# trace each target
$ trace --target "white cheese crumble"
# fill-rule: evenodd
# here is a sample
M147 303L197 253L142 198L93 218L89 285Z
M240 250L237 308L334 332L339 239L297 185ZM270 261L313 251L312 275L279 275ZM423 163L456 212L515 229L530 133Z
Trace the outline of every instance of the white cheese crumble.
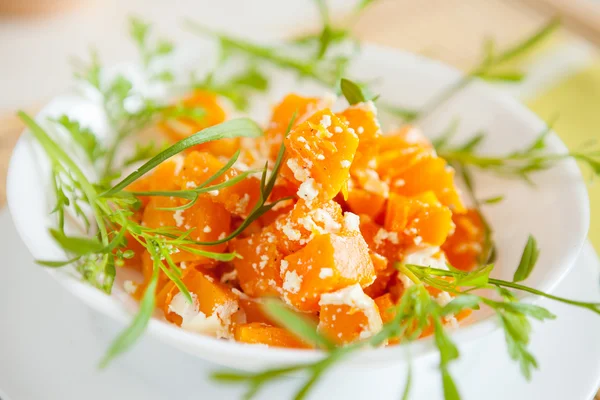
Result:
M284 260L281 260L280 267L280 275L284 275L286 272L289 265L288 261Z
M337 126L334 128L334 132L337 133L341 133L343 132L343 128L339 126Z
M135 292L137 289L138 285L134 282L130 280L125 280L123 283L123 287L126 293L131 294L135 293Z
M193 181L188 181L186 184L186 188L192 189L197 187L197 184Z
M323 294L319 302L319 306L339 305L346 305L353 308L361 310L367 318L368 325L364 326L360 334L360 338L366 338L371 336L378 332L382 327L382 320L374 300L364 293L359 284L355 284L335 292Z
M347 160L342 160L340 163L340 164L342 168L346 168L350 167L351 163L351 161Z
M445 257L437 246L430 246L428 247L412 251L405 254L403 260L402 258L402 263L430 267L439 269L448 270Z
M224 283L236 280L238 277L238 273L236 269L234 269L229 272L223 273L223 274L220 279L221 282Z
M182 214L184 210L182 210L180 209L173 212L173 217L175 221L177 227L181 227L182 226L184 222L184 218Z
M301 182L303 182L309 179L310 175L309 171L301 166L295 158L289 158L286 163L288 167L289 167L293 174L295 179Z
M209 226L207 225L203 228L203 232L208 233L210 233L212 230L213 229Z
M333 269L331 268L321 268L319 275L320 278L323 279L333 276Z
M376 245L381 245L385 239L389 241L393 244L399 244L399 238L397 232L392 232L388 231L383 228L380 228L379 230L373 239L373 240Z
M337 233L342 226L336 221L333 218L327 211L322 208L319 208L311 212L311 214L315 221L323 223L323 227L326 232L324 233Z
M229 328L231 324L231 318L234 313L238 311L239 307L236 301L228 301L216 307L211 315L207 317L203 312L199 311L199 306L197 297L194 293L190 293L193 301L191 305L181 292L174 296L169 305L169 311L173 312L182 317L182 322L181 327L186 330L213 336L230 339L231 335Z
M360 134L364 133L364 128L361 126L360 125L357 129L357 133Z
M316 184L314 178L309 178L301 184L298 190L297 195L301 198L305 200L309 204L316 198L319 193L318 189L316 188Z
M283 285L283 289L288 292L293 293L298 293L300 290L302 281L302 277L299 276L296 271L287 271L284 278Z
M353 232L360 232L360 220L359 216L351 212L345 212L344 215L344 225L346 230Z
M332 121L331 120L331 116L329 115L323 115L321 121L320 120L320 125L327 129L331 126Z

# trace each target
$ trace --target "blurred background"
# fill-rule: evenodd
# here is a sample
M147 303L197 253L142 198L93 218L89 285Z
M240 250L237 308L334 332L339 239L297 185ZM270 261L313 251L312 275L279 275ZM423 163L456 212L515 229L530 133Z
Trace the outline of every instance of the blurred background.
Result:
M0 206L4 201L4 181L9 154L21 130L20 124L14 117L14 110L21 108L34 111L55 95L67 90L72 81L72 56L85 57L92 46L98 50L104 66L130 60L135 57L133 45L127 39L127 16L135 15L152 22L157 30L178 43L196 39L182 28L182 17L191 17L219 30L252 38L268 40L287 37L317 29L321 22L313 0L278 1L274 0L221 0L217 3L205 0L0 0L0 161ZM466 70L479 59L485 38L494 38L499 48L529 35L558 13L563 19L563 29L548 43L524 61L527 77L522 83L499 87L518 97L544 119L559 115L555 128L567 144L573 147L600 136L600 62L596 48L600 41L600 0L379 0L370 5L355 23L354 32L362 40L416 52ZM600 184L591 187L591 201L594 205L591 238L596 248L600 250ZM357 2L344 0L330 0L329 4L332 21L345 20Z

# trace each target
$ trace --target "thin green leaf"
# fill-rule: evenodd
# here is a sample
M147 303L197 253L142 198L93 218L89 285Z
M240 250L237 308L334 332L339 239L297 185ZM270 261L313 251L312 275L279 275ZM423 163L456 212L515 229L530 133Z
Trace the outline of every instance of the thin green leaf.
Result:
M158 281L159 262L155 261L154 270L152 277L143 295L138 312L129 326L113 341L99 365L100 368L105 368L113 359L126 351L141 337L147 326L154 311L155 305L155 293Z
M59 268L68 265L72 264L77 261L82 257L79 256L72 259L63 261L56 261L38 260L34 261L38 264L46 267L55 268Z
M560 18L554 18L547 23L531 36L525 40L504 51L493 60L496 65L505 62L512 60L523 55L535 47L557 30L560 26Z
M478 309L481 302L481 297L470 294L462 294L456 297L443 307L440 313L443 316L451 315L452 314L456 314L463 310L468 309Z
M495 265L491 264L486 266L481 267L476 270L469 273L456 279L456 285L464 287L468 286L481 287L487 285L489 281L489 275L493 269Z
M258 125L253 121L247 118L238 118L204 129L176 143L160 153L147 162L116 185L111 189L101 195L101 197L106 197L114 194L120 191L164 161L190 147L207 142L225 138L248 137L257 137L262 135L262 131Z
M513 282L520 282L525 280L531 274L539 256L539 248L537 247L537 243L535 239L532 235L529 235L527 242L523 251L519 265L513 277Z
M409 400L411 387L412 385L412 364L413 363L409 362L407 375L402 396L402 400Z
M523 81L525 77L525 73L518 71L504 71L500 72L485 72L477 74L478 77L487 81L496 82L502 82L515 83Z
M62 232L55 229L50 229L50 233L52 236L63 249L68 252L79 255L83 255L99 253L104 250L104 246L101 242L94 238L80 237L67 236Z
M335 344L328 339L317 332L317 326L308 319L300 315L286 306L281 301L275 300L266 300L264 303L263 308L269 316L276 320L295 335L309 343L314 343L329 350L335 348Z
M506 196L500 195L498 196L492 197L481 200L482 205L483 204L490 205L499 203L503 201L505 197Z
M340 84L341 90L344 96L350 105L352 105L367 101L363 93L361 88L355 83L347 79L342 78Z

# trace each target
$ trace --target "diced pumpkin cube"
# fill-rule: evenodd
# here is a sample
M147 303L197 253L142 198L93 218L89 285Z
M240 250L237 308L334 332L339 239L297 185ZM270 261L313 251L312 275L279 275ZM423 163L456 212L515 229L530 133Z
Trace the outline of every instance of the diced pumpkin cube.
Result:
M377 119L377 111L371 101L352 105L341 113L340 117L346 121L347 125L355 131L359 139L359 143L351 169L355 170L375 167L375 158L378 152L379 143L377 139L381 136L381 131L379 123Z
M251 344L261 344L274 347L295 348L311 348L313 347L303 342L285 329L257 322L234 326L234 337L236 341Z
M314 200L325 201L332 199L338 194L349 178L349 170L358 146L358 136L342 121L327 108L314 114L303 123L299 125L285 138L286 154L281 170L281 175L299 187L298 196L309 202Z
M441 203L459 213L464 212L465 209L457 189L454 182L454 170L447 163L444 159L437 157L425 157L420 160L400 173L396 174L391 180L397 184L392 185L390 190L398 194L406 196L414 196L427 191L433 191Z
M249 176L239 182L221 189L209 192L215 202L223 204L228 211L236 215L247 216L260 198L260 182L257 177ZM187 190L195 188L203 184L225 165L215 156L205 152L192 152L186 156L183 165L181 175L181 189ZM208 186L211 186L222 183L237 176L240 172L232 167L220 177L211 182Z
M361 215L362 214L367 215L373 219L375 219L381 214L384 209L386 198L381 194L372 193L360 188L354 188L349 191L346 201L349 208L353 213Z
M360 285L356 284L331 293L322 294L319 304L320 308L319 316L320 320L318 328L320 332L336 343L341 345L350 343L360 339L364 339L374 335L382 328L382 320L375 302L370 297L363 293Z
M152 228L173 227L180 229L182 233L188 230L192 230L189 237L196 241L209 242L216 241L230 233L230 214L222 205L214 202L209 195L200 195L195 204L187 209L174 211L160 209L178 207L184 204L188 200L166 197L152 197L144 212L143 223L146 227ZM215 261L192 252L182 250L171 254L173 262L192 261L211 264ZM226 243L210 246L190 245L189 247L198 250L217 252L224 252L227 247Z
M303 200L299 200L291 211L276 220L273 225L273 229L277 236L277 243L278 247L283 254L287 255L301 249L316 234L336 233L341 230L344 222L339 204L334 201L329 201L319 204L319 206L311 208Z
M436 246L442 245L453 227L451 211L440 203L432 192L426 192L411 198L395 194L391 194L387 204L386 214L384 226L386 230L400 234L410 238L417 245L424 243Z
M233 263L238 274L238 278L244 293L252 297L259 297L269 295L278 295L282 284L279 272L281 261L283 257L282 253L277 249L276 236L272 229L265 229L260 232L243 239L236 239L231 242L231 249L238 253L242 258L235 259Z
M393 276L396 274L396 270L393 265L389 265L382 270L377 270L377 276L375 280L372 284L368 286L363 289L365 293L371 298L375 298L384 294L387 290L389 284L392 280Z
M381 255L391 262L397 261L400 257L401 252L406 245L403 236L395 232L388 231L384 228L370 219L369 216L361 216L360 231L369 247L373 251Z
M377 172L383 177L391 180L392 191L395 186L404 184L401 178L391 179L395 177L424 158L435 156L435 151L429 140L420 133L420 131L410 126L404 126L400 130L381 136L377 138L378 145L380 150L376 158Z
M181 106L175 105L166 112L167 117L158 124L159 129L165 133L172 141L176 142L186 138L208 127L216 125L223 122L226 116L224 111L219 104L217 96L213 93L197 90L181 102L182 106L188 109L194 109L198 111L197 116L183 115L178 115L178 110ZM193 147L192 150L205 151L212 153L210 154L231 157L239 147L239 139L235 138L228 138L204 143Z
M181 325L184 329L226 338L231 337L232 320L239 309L237 297L229 287L216 280L213 276L191 268L182 280L192 296L193 304L189 303L176 287L171 295L165 298L163 310L168 321ZM168 297L172 298L167 302Z
M283 296L287 303L301 311L318 311L318 305L321 295L357 283L361 286L368 286L375 280L375 273L373 265L369 256L368 247L359 232L350 232L343 236L334 234L317 235L303 248L285 258L281 265L281 273Z
M284 136L293 117L295 117L294 123L292 127L299 125L319 109L331 106L333 101L328 98L306 97L291 93L285 96L281 102L274 107L270 122L265 131L265 135L269 148L269 156L272 160L276 159L280 147L283 141Z
M479 214L475 209L470 209L464 214L454 214L452 218L455 226L454 232L449 235L442 247L450 264L456 268L467 271L474 269L478 264L478 260L482 252L485 240L485 227Z
M391 294L387 293L374 299L374 301L377 306L383 322L384 324L394 319L396 315L395 308L396 305L393 300Z

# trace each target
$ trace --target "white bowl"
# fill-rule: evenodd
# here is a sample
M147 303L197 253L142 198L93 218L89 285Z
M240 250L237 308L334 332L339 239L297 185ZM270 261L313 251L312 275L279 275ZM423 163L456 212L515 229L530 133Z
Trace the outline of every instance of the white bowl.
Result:
M476 174L475 181L479 197L505 194L505 200L484 210L494 228L498 252L497 266L492 276L511 280L527 237L530 233L535 236L541 249L537 267L525 283L542 291L551 291L568 272L584 242L589 224L589 207L585 185L576 163L569 160L561 162L552 169L535 175L535 188L515 179L503 179L487 174ZM517 101L476 82L454 98L421 126L426 133L434 135L442 131L455 116L462 117L456 140L464 139L482 129L489 133L481 152L501 154L527 146L546 125ZM18 142L11 160L8 177L8 203L19 234L36 259L63 259L65 255L48 234L47 229L53 223L48 214L52 207L49 192L48 170L42 154L30 135L24 135ZM439 63L400 51L371 46L365 46L351 67L350 77L377 82L374 87L387 102L408 107L418 107L461 76L458 72ZM222 365L251 370L315 360L323 354L317 351L274 349L220 340L188 332L158 319L152 319L146 332L183 351ZM67 289L95 310L117 320L122 327L130 320L133 306L120 285L115 285L113 296L108 296L60 270L47 270ZM39 118L65 113L72 114L103 131L104 122L96 104L76 95L58 97L40 113ZM405 362L407 346L364 350L346 361L347 367L380 366ZM323 93L320 87L305 83L297 84L289 74L273 73L275 84L267 100L257 106L256 112L264 118L269 104L289 91ZM453 338L461 348L474 338L491 332L497 327L496 321L483 311L475 314L473 323L453 332ZM431 366L437 357L431 339L409 344L413 364L424 373L437 373ZM566 148L554 133L548 137L548 152L565 152ZM186 54L207 54L197 51Z

